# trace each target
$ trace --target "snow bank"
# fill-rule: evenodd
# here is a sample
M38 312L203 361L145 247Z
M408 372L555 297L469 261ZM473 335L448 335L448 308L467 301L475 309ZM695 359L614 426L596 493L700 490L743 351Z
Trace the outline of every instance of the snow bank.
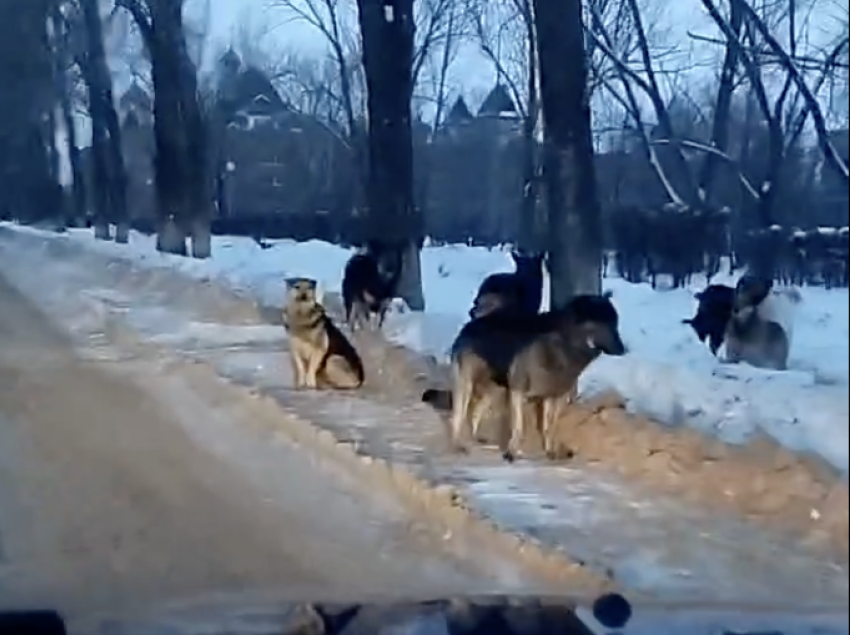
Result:
M848 291L806 287L800 291L803 300L797 305L781 294L776 299L776 316L793 334L789 371L784 372L764 371L744 365L728 365L717 360L680 319L691 316L697 306L693 293L706 285L703 281L693 289L652 290L647 284L631 284L619 278L605 279L621 316L623 336L631 352L626 358L600 358L583 377L581 388L586 394L613 388L625 397L631 410L673 426L689 425L730 442L743 442L761 429L790 449L815 452L843 471L848 472L850 350ZM201 261L156 253L153 238L132 232L128 246L92 240L91 230L70 230L54 239L78 241L99 251L134 260L145 266L176 268L197 279L218 279L268 305L280 305L285 276L304 275L316 278L324 290L339 290L343 268L352 251L320 241L299 243L289 240L273 241L270 248L262 249L250 238L214 237L212 259ZM456 246L426 247L422 255L422 277L428 309L424 314L407 312L390 316L386 326L388 337L399 343L442 359L463 322L480 281L491 272L513 270L507 250ZM17 231L46 233L40 230L5 224ZM717 278L713 281L729 283L733 280Z

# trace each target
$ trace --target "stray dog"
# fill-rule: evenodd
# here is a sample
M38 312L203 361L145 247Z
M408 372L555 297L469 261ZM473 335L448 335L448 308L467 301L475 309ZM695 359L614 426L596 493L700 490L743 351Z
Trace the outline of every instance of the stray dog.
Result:
M365 374L361 358L353 346L327 315L322 305L316 299L316 280L304 278L290 278L285 281L287 286L286 299L282 319L290 338L290 352L296 388L314 388L358 389L364 384Z
M741 278L736 286L732 312L725 331L726 361L730 363L746 362L755 367L776 370L786 370L790 347L789 335L781 324L767 316L767 311L774 307L772 287L772 282L746 275ZM797 301L800 295L795 292Z
M702 343L708 340L710 350L715 357L723 343L728 323L732 315L735 298L735 289L725 285L713 284L695 295L699 303L697 313L693 318L683 319L682 322L691 326Z
M764 302L771 292L773 288L773 280L761 278L750 274L746 274L738 280L735 289L733 308L734 312L751 307L758 307Z
M394 296L401 272L400 257L395 253L391 259L388 249L386 253L373 249L362 253L356 253L350 258L345 267L342 285L342 292L347 324L352 331L372 323L374 315L377 319L377 327L382 328L387 311Z
M733 315L737 315L738 326L736 330L740 333L753 308L761 320L776 323L784 330L789 343L792 335L793 323L791 314L793 307L802 301L799 291L793 288L781 289L773 289L771 281L762 280L751 275L745 275L738 282L735 288L719 284L710 285L701 292L696 294L699 304L696 315L692 318L681 320L693 328L701 342L708 340L711 351L716 357L727 336L727 330Z
M734 312L726 330L726 361L732 363L746 362L755 367L776 370L786 370L790 348L790 343L785 330L779 323L761 318L756 307L745 307Z
M538 313L542 297L544 255L525 255L515 252L510 253L517 267L514 273L497 273L489 275L481 284L469 313L471 319L477 318L504 307L512 306L528 314Z
M514 461L525 430L524 406L529 402L538 407L547 454L551 451L550 429L557 415L557 403L563 396L575 396L577 380L586 367L601 354L621 355L626 352L618 330L618 313L607 295L584 295L573 298L564 308L533 315L517 310L502 310L472 320L462 328L451 350L453 376L451 434L453 444L460 452L466 449L461 442L463 432L470 424L474 436L483 415L496 399L508 395L511 422L509 439L501 448L504 460ZM491 384L501 387L501 391L493 390Z

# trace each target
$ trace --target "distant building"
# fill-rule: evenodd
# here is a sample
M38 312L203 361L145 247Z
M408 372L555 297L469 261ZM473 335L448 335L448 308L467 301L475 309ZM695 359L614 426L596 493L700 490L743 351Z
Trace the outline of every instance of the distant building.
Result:
M133 124L148 126L152 125L153 117L153 99L139 83L134 81L131 85L121 96L118 101L118 114L123 126L129 116Z

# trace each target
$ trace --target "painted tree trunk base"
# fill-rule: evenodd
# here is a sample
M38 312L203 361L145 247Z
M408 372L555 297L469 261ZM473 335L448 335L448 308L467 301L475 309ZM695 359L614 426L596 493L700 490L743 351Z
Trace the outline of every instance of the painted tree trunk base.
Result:
M205 219L199 220L193 222L191 228L191 257L199 259L205 259L211 257L211 227L209 221Z
M186 256L187 252L186 237L185 233L173 219L166 219L160 223L157 234L157 250L164 253Z
M408 306L412 311L424 311L426 307L425 300L422 288L420 250L416 244L411 242L405 248L402 258L402 271L398 285L397 294Z
M119 244L127 244L129 241L129 236L130 226L128 222L118 222L116 226L114 241Z
M94 231L94 235L95 239L100 240L110 240L111 238L110 226L108 223L98 222L93 225Z

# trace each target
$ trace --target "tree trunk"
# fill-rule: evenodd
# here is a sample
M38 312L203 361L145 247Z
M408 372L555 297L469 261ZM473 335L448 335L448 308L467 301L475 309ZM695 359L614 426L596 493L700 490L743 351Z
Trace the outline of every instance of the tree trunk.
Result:
M534 0L538 44L542 109L545 126L544 147L544 178L546 184L550 241L549 262L552 307L563 306L575 294L596 294L601 292L601 263L602 247L600 210L597 196L591 128L587 63L584 47L581 0L566 0L560 4L545 0Z
M721 152L726 153L728 146L730 126L730 115L735 87L735 78L740 58L738 47L727 45L724 58L717 94L712 124L712 146ZM698 179L698 186L704 200L709 202L713 200L713 188L715 180L715 174L719 159L714 153L708 152L704 157ZM730 2L730 26L735 34L740 37L744 18L737 2Z
M67 68L72 64L72 57L67 47L67 27L59 3L53 3L51 10L51 21L55 40L56 72L55 80L63 126L65 130L68 156L71 170L71 207L66 214L66 225L79 226L84 220L87 212L86 207L86 199L84 178L80 153L77 143L77 137L73 111L70 96L70 89Z
M86 43L85 76L88 87L92 127L99 126L105 170L102 176L106 192L105 207L102 211L106 217L106 222L127 225L128 219L126 194L127 188L127 177L123 156L120 125L114 104L111 76L107 62L103 39L102 25L97 0L82 0L81 6L86 27ZM126 242L127 231L118 231L115 239L121 238Z
M99 240L111 240L111 228L109 223L101 217L96 217L93 223L94 237Z
M20 220L36 221L56 216L56 182L51 176L48 148L51 141L46 134L45 120L54 104L54 77L47 28L49 4L46 0L33 0L25 3L0 3L0 80L3 86L0 122L0 150L3 154L0 164L1 195L5 212Z
M182 3L171 0L148 0L149 16L138 3L125 3L139 29L151 59L151 70L154 88L154 126L155 148L154 167L158 209L158 250L186 256L186 238L188 230L197 242L192 251L200 257L209 253L209 225L212 214L212 181L209 177L211 164L208 149L208 129L198 101L196 70L186 48L182 14Z
M67 83L60 89L60 103L64 126L66 131L67 149L71 171L72 183L71 182L73 209L74 226L84 222L87 212L87 207L84 175L80 151L78 145L73 113L68 92Z
M200 259L205 259L211 257L211 228L210 223L207 219L201 218L194 218L191 228L191 256Z
M175 217L167 217L163 219L160 219L157 228L157 242L156 247L158 251L171 254L183 256L187 256L186 233Z
M402 255L402 274L399 281L397 292L398 297L404 300L408 307L414 311L424 311L426 307L421 278L421 268L420 249L417 244L408 243Z
M535 135L539 113L537 89L538 72L537 63L537 42L531 0L525 0L523 3L524 19L526 29L528 66L527 103L523 127L523 155L522 159L523 181L523 190L520 208L520 215L518 245L522 251L539 253L546 248L542 245L545 234L538 212L539 181L538 176L538 150Z
M115 225L115 230L114 239L116 243L123 244L127 244L129 241L129 237L130 225L128 221L124 220L122 221L118 221Z
M424 237L421 213L414 204L413 157L410 102L413 84L412 71L414 35L413 0L358 0L359 18L362 37L363 58L368 95L367 101L369 125L368 144L369 155L366 199L368 203L366 216L368 242L398 251L402 262L402 272L399 293L404 289L405 299L412 310L424 310L425 304L421 286L419 251Z

